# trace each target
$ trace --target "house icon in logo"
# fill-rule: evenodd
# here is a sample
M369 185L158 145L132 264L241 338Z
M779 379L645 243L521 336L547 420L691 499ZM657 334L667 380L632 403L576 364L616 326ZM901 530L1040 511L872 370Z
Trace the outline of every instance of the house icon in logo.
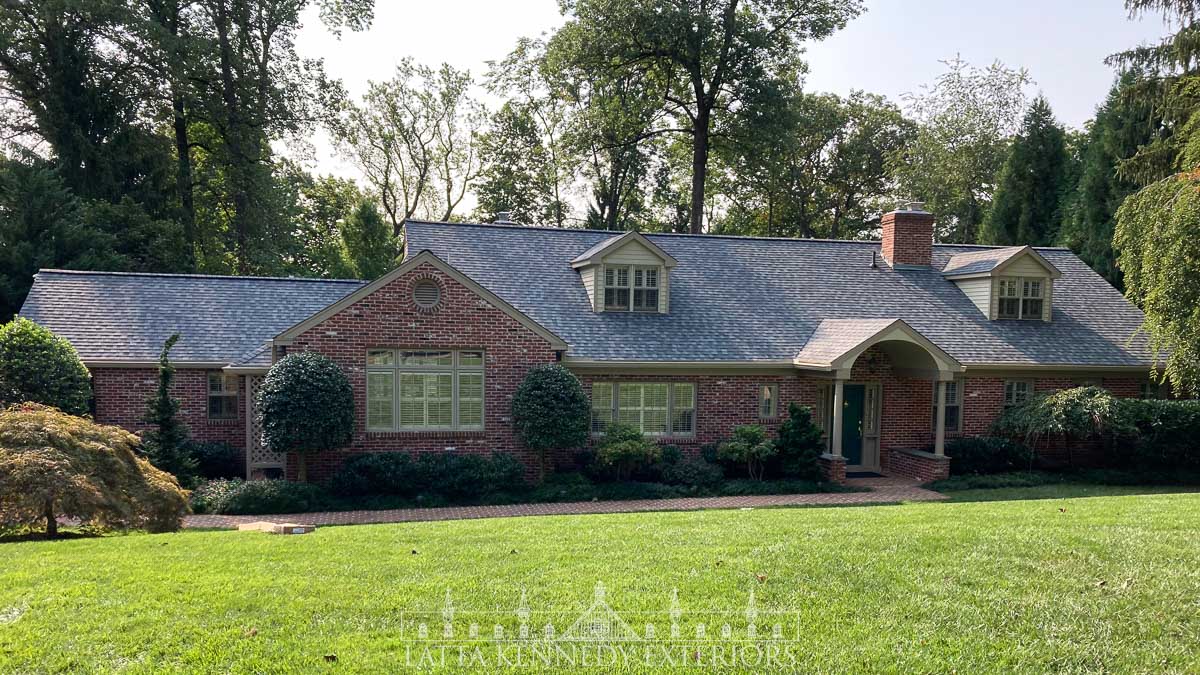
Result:
M592 604L576 621L572 626L559 637L560 642L614 642L639 640L640 636L607 604L604 584L597 581Z

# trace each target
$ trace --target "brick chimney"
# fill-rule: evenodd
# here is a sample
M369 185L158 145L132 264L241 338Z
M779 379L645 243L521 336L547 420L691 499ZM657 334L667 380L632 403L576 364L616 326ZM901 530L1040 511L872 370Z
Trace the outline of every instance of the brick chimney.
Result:
M931 264L934 216L925 210L923 202L910 202L895 210L881 216L882 236L882 256L887 263L894 268L928 268Z

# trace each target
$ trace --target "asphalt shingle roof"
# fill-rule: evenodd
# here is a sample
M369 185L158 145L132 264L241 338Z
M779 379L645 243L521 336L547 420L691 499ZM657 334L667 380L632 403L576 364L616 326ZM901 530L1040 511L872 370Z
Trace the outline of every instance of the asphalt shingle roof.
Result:
M341 280L92 272L41 270L19 314L70 340L84 360L156 361L165 339L178 330L182 337L172 352L174 360L269 365L269 355L263 346L279 333L360 287L365 282Z
M796 357L799 362L811 364L828 364L863 342L894 323L894 319L825 319L820 322Z
M649 239L679 261L670 278L670 312L666 314L592 312L578 272L569 264L580 254L620 233L613 232L412 221L406 225L409 253L429 250L569 342L572 357L603 360L702 361L789 361L801 351L824 319L901 319L963 364L1144 365L1151 361L1141 331L1142 313L1069 250L1056 248L1035 249L1064 275L1054 283L1052 322L989 321L954 283L942 277L942 270L956 254L988 254L999 249L974 246L934 245L932 269L894 270L883 264L872 267L880 252L880 243L690 235L648 234Z
M991 248L959 253L952 255L942 271L944 275L953 274L966 274L988 272L1024 250L1024 246Z

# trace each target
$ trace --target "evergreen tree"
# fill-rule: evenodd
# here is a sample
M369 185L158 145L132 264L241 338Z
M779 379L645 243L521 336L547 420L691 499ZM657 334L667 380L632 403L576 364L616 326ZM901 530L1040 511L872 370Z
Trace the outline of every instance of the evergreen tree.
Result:
M372 203L363 200L341 227L341 236L347 258L357 278L371 280L381 277L396 266L397 248L392 229Z
M1117 173L1118 163L1133 156L1139 148L1156 138L1160 127L1149 104L1129 97L1130 90L1137 86L1141 77L1129 70L1118 77L1091 125L1082 152L1080 174L1076 186L1067 196L1059 241L1073 250L1098 273L1119 288L1123 285L1122 274L1116 263L1116 255L1112 244L1117 210L1125 199L1138 188L1137 184Z
M992 207L981 233L982 243L1005 245L1048 245L1056 240L1060 213L1059 207L1068 165L1065 132L1055 121L1048 102L1039 95L1025 115L1020 132L1011 147L1001 171Z
M144 421L154 426L144 434L144 448L149 459L155 467L174 475L183 482L193 475L196 468L196 460L187 453L188 429L177 417L181 405L179 400L171 397L170 388L176 371L169 361L169 353L181 336L176 332L166 340L161 351L159 363L159 380L156 392L148 401Z

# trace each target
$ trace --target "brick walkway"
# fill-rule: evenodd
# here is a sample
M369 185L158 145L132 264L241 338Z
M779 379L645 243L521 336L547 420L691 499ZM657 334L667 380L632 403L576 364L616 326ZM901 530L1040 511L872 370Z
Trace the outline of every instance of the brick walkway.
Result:
M769 507L811 505L830 506L940 500L946 496L920 487L914 480L887 478L851 478L847 483L853 486L870 488L870 492L827 493L788 495L768 495L645 500L581 502L427 508L247 516L194 515L186 517L185 528L236 528L239 524L260 521L318 526L429 521L549 515L567 515Z

